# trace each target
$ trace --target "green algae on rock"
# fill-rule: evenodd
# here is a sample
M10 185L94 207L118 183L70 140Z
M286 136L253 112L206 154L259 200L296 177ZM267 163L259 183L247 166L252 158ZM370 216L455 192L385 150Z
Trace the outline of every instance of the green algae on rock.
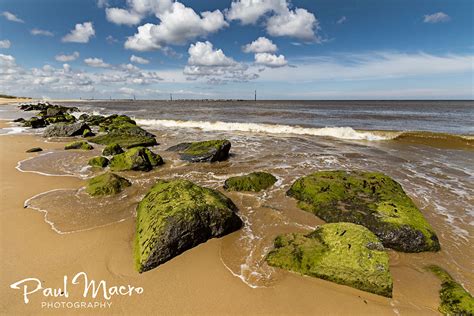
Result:
M180 158L183 160L193 162L210 162L223 161L228 159L231 146L231 143L227 140L211 140L207 141L188 143L182 143L171 147L166 150L171 151L175 151L180 153Z
M238 209L231 200L218 191L199 186L187 180L179 179L175 180L159 180L137 206L137 214L134 250L135 267L140 273L152 269L189 249L214 237L220 237L235 231L242 227L242 222L236 213Z
M93 148L94 147L85 141L75 141L77 142L72 142L66 145L65 145L64 149L67 150L75 149L86 150L92 150Z
M253 172L246 175L241 176L231 177L226 180L224 185L224 189L228 191L249 191L258 192L266 189L272 186L277 181L276 177L269 173L265 172Z
M135 147L128 150L124 153L116 155L111 158L109 166L112 171L124 171L128 170L143 171L148 171L159 165L164 163L162 157L154 153L147 148L143 147Z
M431 265L426 268L435 274L442 282L439 294L441 302L440 301L439 311L445 315L474 315L474 299L470 293L465 290L462 286L453 279L450 274L440 267L435 265Z
M298 205L302 209L313 213L327 222L351 222L365 226L379 237L384 246L397 250L407 252L437 251L441 248L438 239L432 228L410 198L406 194L400 184L389 177L379 172L345 171L321 171L301 178L294 182L287 194L299 200Z
M102 155L107 156L111 156L123 153L124 152L120 145L116 143L111 143L104 148L102 152Z
M93 167L104 168L109 164L109 160L107 158L100 156L96 157L91 158L88 162L88 166L89 165Z
M323 225L307 235L297 233L281 235L275 239L274 248L268 255L266 259L270 265L330 281L387 297L392 297L392 279L389 269L389 258L378 238L365 227L351 223L334 223Z
M98 196L111 195L119 193L125 188L131 186L131 182L130 181L111 172L108 172L87 180L86 191L90 196Z

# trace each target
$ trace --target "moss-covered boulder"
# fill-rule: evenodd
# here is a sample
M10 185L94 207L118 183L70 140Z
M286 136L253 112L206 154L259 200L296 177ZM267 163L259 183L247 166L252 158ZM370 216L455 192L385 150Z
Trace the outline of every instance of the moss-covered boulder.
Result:
M66 150L78 149L83 150L92 150L93 148L94 147L85 141L76 141L74 142L69 143L63 148Z
M46 127L49 124L45 119L36 117L33 117L28 120L24 120L23 122L23 126L25 127L29 127L33 128L33 129Z
M294 233L279 236L275 239L274 248L268 255L266 259L270 265L306 275L315 277L356 288L365 291L388 297L392 297L392 279L389 269L389 258L378 238L365 227L351 223L333 223L323 225L307 235Z
M379 172L343 171L321 171L301 178L294 182L287 194L299 200L298 205L302 209L313 213L327 222L350 222L363 225L376 234L386 247L405 252L438 251L440 247L438 239L432 228L410 198L406 194L400 184L389 177Z
M86 186L86 191L89 195L94 196L98 196L111 195L119 193L125 188L131 186L131 182L130 181L111 172L106 173L102 174L88 180Z
M83 133L82 132L82 136L86 138L87 137L92 137L96 135L89 129L85 129Z
M39 152L43 151L43 149L39 147L35 147L31 148L25 151L28 153L32 153Z
M72 123L76 122L76 118L73 115L69 114L65 114L61 112L60 111L57 115L51 116L43 116L43 117L47 122L51 124L62 123Z
M134 251L135 266L138 272L142 272L152 269L191 248L211 238L223 236L237 230L242 226L242 222L236 213L237 209L231 200L218 191L199 186L189 181L181 179L177 180L159 180L150 190L137 207L136 229Z
M89 165L93 167L104 168L109 164L109 160L107 158L100 156L96 157L91 158L88 162L88 166Z
M116 143L111 143L104 148L102 152L102 155L107 156L111 156L123 153L124 152L120 145Z
M277 182L276 177L269 173L263 172L253 172L246 175L241 176L231 177L226 180L224 185L224 189L228 191L249 191L258 192L267 189Z
M212 140L208 141L188 143L182 143L171 147L166 150L171 151L175 151L180 153L180 158L183 160L193 162L210 162L223 161L228 159L231 146L231 143L227 140Z
M124 153L116 155L111 158L109 166L112 171L125 171L129 170L142 171L148 171L159 165L163 164L163 159L158 155L154 153L147 148L143 147L135 147L128 150Z
M431 265L426 268L435 274L442 282L440 292L439 290L440 302L439 311L445 315L474 315L474 299L471 294L464 289L461 285L454 280L450 274L440 267L435 265Z

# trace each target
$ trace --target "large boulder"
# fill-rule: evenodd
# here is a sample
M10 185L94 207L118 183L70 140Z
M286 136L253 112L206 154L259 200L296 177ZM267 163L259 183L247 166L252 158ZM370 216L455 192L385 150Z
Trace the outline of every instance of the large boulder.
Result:
M389 269L389 258L378 238L365 227L350 223L333 223L323 225L307 235L297 233L278 236L275 240L273 249L268 255L266 259L270 265L306 275L323 279L387 297L392 297L392 279Z
M111 143L104 148L102 152L102 155L107 156L111 156L120 154L124 152L122 148L118 144L114 143Z
M413 202L406 194L400 184L389 177L379 172L345 171L321 171L301 178L294 182L286 194L299 200L298 205L302 209L313 213L327 222L350 222L363 225L377 235L385 246L400 251L408 252L437 251L441 248L437 237L430 225Z
M135 147L128 150L124 153L116 155L111 158L109 166L112 171L125 171L129 170L140 171L148 171L159 165L163 164L163 159L158 155L154 153L147 148L143 147Z
M33 129L46 127L49 124L45 119L36 117L32 117L31 119L23 121L23 126L25 127L29 127L33 128Z
M439 290L440 301L440 305L438 309L443 315L474 315L474 299L471 294L467 291L458 283L454 280L450 274L440 267L435 265L427 266L427 269L435 274L442 282L440 292Z
M193 162L210 162L223 161L228 159L231 146L231 143L227 140L211 140L207 141L188 143L182 143L171 147L166 150L171 151L179 152L182 160Z
M139 273L152 269L189 249L214 237L220 237L235 231L242 227L242 222L236 213L238 209L231 200L218 191L199 186L187 180L177 179L179 180L159 180L137 206L137 219L134 249L135 265Z
M84 141L74 141L76 142L72 142L65 145L64 149L67 150L79 149L80 150L92 150L93 148L93 146L88 143Z
M253 172L246 175L241 176L231 177L226 180L224 185L224 189L228 191L249 191L258 192L267 189L277 182L276 177L269 173L265 172Z
M100 156L96 157L91 158L88 162L88 165L99 168L104 168L109 164L109 160L107 158Z
M43 133L43 137L66 137L79 136L83 134L86 129L90 129L90 127L86 124L82 122L76 122L78 123L68 124L63 124L61 123L52 125L47 127Z
M119 193L125 188L131 186L131 182L130 181L111 172L108 172L103 174L99 175L88 180L86 186L86 191L89 195L93 196L97 196L112 195Z

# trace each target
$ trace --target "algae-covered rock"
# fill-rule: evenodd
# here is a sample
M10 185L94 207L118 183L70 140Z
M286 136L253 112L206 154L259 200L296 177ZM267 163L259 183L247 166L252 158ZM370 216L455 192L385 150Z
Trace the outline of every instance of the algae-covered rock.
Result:
M439 294L441 302L440 301L439 311L445 315L474 315L474 299L470 293L466 291L463 287L452 278L450 274L440 267L435 265L431 265L426 268L435 274L442 282Z
M45 119L36 117L32 117L31 119L23 121L23 126L25 127L29 127L33 128L33 129L46 127L49 124Z
M125 188L131 186L131 182L130 181L111 172L106 173L102 174L88 180L86 187L86 191L89 195L94 196L112 195L121 192Z
M83 133L82 134L83 137L92 137L96 135L89 129L85 129Z
M102 155L107 156L111 156L123 153L124 152L120 145L116 143L111 143L104 148L102 152Z
M299 200L298 205L302 209L313 213L327 222L351 222L365 226L377 235L386 247L405 252L438 251L440 247L438 239L432 228L410 198L406 194L400 184L389 177L379 172L343 171L321 171L301 178L294 182L287 194Z
M266 189L272 186L278 180L272 174L264 172L253 172L247 175L232 177L227 179L224 185L224 189L228 191L249 191L258 192Z
M93 146L88 143L84 141L75 141L77 142L72 142L68 144L63 148L66 150L76 149L85 150L92 150L93 148Z
M139 272L144 272L154 268L187 250L211 238L223 236L237 230L242 226L242 222L236 213L237 209L231 200L218 191L199 186L189 181L180 179L178 180L159 180L151 189L139 204L137 208L137 218L134 250L135 266Z
M365 291L388 297L392 297L392 279L389 269L389 258L378 238L365 227L351 223L334 223L323 225L307 235L301 234L292 234L280 235L275 239L274 248L268 255L266 259L270 265L356 288Z
M43 149L39 147L35 147L31 148L25 151L28 153L41 152Z
M88 166L89 165L93 167L105 168L109 163L109 161L107 158L100 156L96 157L91 158L88 162Z
M116 155L111 158L109 166L112 171L124 171L128 170L143 171L148 171L159 165L163 164L162 157L154 153L147 148L143 147L135 147L128 150L124 153Z
M228 159L229 153L231 147L231 143L227 140L211 140L209 141L198 142L188 143L182 143L171 147L166 150L171 151L175 151L180 153L180 158L183 160L193 162L210 162L223 161Z
M49 126L46 128L43 134L43 137L65 137L78 136L82 135L86 129L91 129L88 125L82 122L79 122L71 124L60 123Z

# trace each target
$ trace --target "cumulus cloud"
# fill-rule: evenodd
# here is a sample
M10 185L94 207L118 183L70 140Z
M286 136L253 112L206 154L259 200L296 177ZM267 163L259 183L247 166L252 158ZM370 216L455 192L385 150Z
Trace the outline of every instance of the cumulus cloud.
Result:
M185 6L179 2L173 2L171 6L165 10L154 13L160 20L160 24L154 24L148 23L138 27L138 32L134 35L128 38L125 44L125 48L140 51L147 51L151 50L162 49L168 45L183 45L190 41L199 37L204 37L219 30L228 25L221 11L217 10L211 12L208 11L198 14L191 8Z
M90 38L94 36L95 36L95 31L92 22L83 22L85 23L80 23L76 24L74 29L68 34L62 38L63 43L64 42L87 43L88 43Z
M97 58L87 58L83 61L89 66L97 68L107 68L111 66L103 61L103 59Z
M2 16L3 16L8 20L14 22L20 23L24 23L24 21L16 16L16 15L10 12L6 11L4 11L3 13L2 11Z
M213 44L208 41L204 42L199 42L190 45L188 52L190 56L188 60L188 65L203 66L222 66L224 67L234 65L236 62L231 58L226 56L221 49L213 50Z
M60 62L68 62L76 60L80 55L79 52L76 51L69 55L64 54L56 55L54 59Z
M337 24L341 24L345 23L347 19L346 16L343 16L336 21Z
M106 11L106 19L111 22L120 25L122 24L131 26L140 23L141 20L143 16L133 11L128 11L124 9L118 8L107 8Z
M248 44L243 46L242 49L245 53L273 53L277 51L278 49L276 45L270 40L264 37L259 37L259 38L251 43Z
M30 33L35 36L47 36L51 37L55 35L52 32L45 30L35 28L30 30Z
M255 56L255 64L272 68L276 68L286 66L288 63L283 54L278 56L274 54L266 53L257 53Z
M254 24L258 21L260 17L270 12L283 12L287 8L287 4L286 0L236 0L231 3L231 7L226 12L226 16L228 20L240 20L241 23L245 25L248 24Z
M441 23L450 21L451 17L443 12L438 12L433 14L428 15L424 15L424 23L433 23L431 24L437 23Z
M133 55L130 57L130 61L134 63L143 64L149 64L150 61L148 59Z
M308 41L320 41L319 37L314 33L320 29L319 23L314 15L305 9L297 8L294 10L287 10L283 13L272 16L267 20L266 28L268 33L273 36L286 36L293 37Z
M11 42L8 40L0 40L0 48L5 49L7 49L11 47Z

